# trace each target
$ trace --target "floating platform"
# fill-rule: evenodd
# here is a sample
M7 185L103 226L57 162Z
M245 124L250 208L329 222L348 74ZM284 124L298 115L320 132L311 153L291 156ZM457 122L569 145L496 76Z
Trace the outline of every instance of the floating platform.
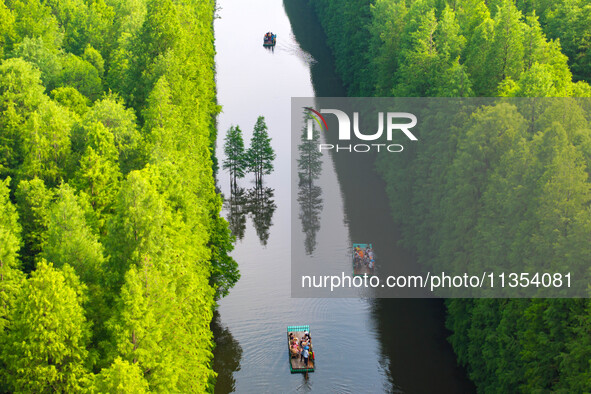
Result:
M289 332L293 333L296 338L301 339L306 331L310 334L310 329L309 325L303 325L299 326L288 326L286 335L287 337L288 353L290 368L291 373L299 373L314 372L315 368L315 358L309 357L308 364L307 368L304 364L304 360L300 361L301 357L300 356L294 357L291 356L289 338Z
M352 256L352 262L353 272L354 276L362 276L366 274L370 276L374 275L375 265L375 256L374 258L374 262L372 268L362 262L355 264L355 248L359 247L360 248L365 251L368 246L371 250L373 248L372 244L358 243L354 243L351 250Z

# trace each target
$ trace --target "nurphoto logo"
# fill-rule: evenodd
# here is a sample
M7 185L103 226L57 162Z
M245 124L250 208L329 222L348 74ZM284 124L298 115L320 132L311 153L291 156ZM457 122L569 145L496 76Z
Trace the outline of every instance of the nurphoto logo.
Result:
M338 125L338 137L339 141L351 141L352 137L351 129L355 138L361 141L376 141L381 138L386 128L386 141L392 141L394 132L402 132L410 141L418 141L417 137L409 130L417 125L417 117L413 114L405 112L378 112L378 124L377 131L372 134L366 134L361 132L359 126L359 112L353 112L353 119L352 126L350 117L344 111L336 109L321 109L318 111L308 107L304 108L312 113L312 118L308 119L307 126L307 140L313 140L314 120L318 123L319 127L328 131L328 126L326 120L322 114L331 114L337 117ZM336 152L342 151L364 153L372 151L380 152L382 150L394 153L403 151L403 146L399 144L373 143L371 144L362 143L358 144L321 144L317 144L320 152L332 150Z

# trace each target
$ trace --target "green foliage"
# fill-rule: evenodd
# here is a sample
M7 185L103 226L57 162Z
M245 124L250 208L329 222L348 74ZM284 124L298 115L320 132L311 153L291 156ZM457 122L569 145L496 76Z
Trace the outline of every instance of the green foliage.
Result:
M215 98L213 27L214 1L163 2L148 0L113 1L109 0L0 0L0 242L0 391L27 392L148 392L201 392L212 389L215 375L211 368L213 342L210 327L216 297L224 296L239 278L237 263L229 256L233 240L226 221L220 217L221 197L216 193L214 177L215 117L220 109ZM146 338L136 350L129 345L132 332ZM17 180L9 192L8 175ZM141 287L151 283L163 293ZM8 198L13 195L17 211ZM32 275L26 281L22 271Z
M18 215L14 206L9 199L9 187L10 177L4 181L0 182L0 344L4 344L3 338L5 328L10 325L11 312L14 305L17 292L22 279L19 270L18 254L21 242L20 237L21 230L18 220Z
M405 156L378 159L377 166L385 180L393 215L403 229L403 244L416 251L419 262L429 268L445 266L481 271L488 267L514 272L571 270L576 277L590 274L584 263L591 254L588 236L591 232L589 175L590 157L588 104L562 98L543 107L538 100L522 101L519 107L501 103L476 110L464 107L451 118L440 114L436 104L421 121L421 138L429 143L405 151ZM351 96L362 95L436 96L589 97L591 92L588 84L576 80L589 80L590 5L581 0L495 0L429 1L380 0L356 2L361 15L352 22L348 8L339 0L312 0L329 40L341 76ZM447 299L447 326L453 333L449 339L459 359L480 392L586 392L590 390L589 302L585 300L506 299ZM360 66L344 49L356 46L345 31L369 32L369 46L359 47L354 57L365 61ZM371 90L360 89L360 85L370 83ZM365 70L373 70L370 79ZM364 13L370 9L369 21Z
M591 81L591 70L589 66L591 58L590 46L591 34L588 27L591 23L591 5L584 1L580 0L568 0L552 1L536 0L529 8L524 4L517 4L524 13L529 14L533 12L540 16L540 20L545 33L549 38L560 41L564 54L568 57L570 67L576 80Z
M22 392L45 392L60 391L64 392L79 391L86 386L89 376L85 363L88 352L86 348L90 332L81 303L83 299L84 287L78 283L69 283L65 274L42 259L29 279L23 285L17 295L11 323L6 333L5 344L2 349L1 357L6 366L4 377L13 391Z
M83 116L88 110L89 100L88 98L84 96L73 87L61 87L55 89L51 91L51 95L52 99L63 106L79 116Z
M87 147L79 162L79 167L72 181L75 186L85 196L93 211L100 231L104 233L107 217L113 213L113 208L122 176L119 170L117 149L115 146L113 134L99 122L95 122L87 127Z
M142 372L137 363L133 364L126 361L118 357L113 362L109 368L105 368L97 375L92 392L103 394L113 393L122 394L142 394L148 392L148 384L144 378Z
M70 86L76 88L79 92L93 101L101 95L102 91L102 83L97 68L90 62L72 54L68 54L63 57L62 62L62 70L59 77L59 86Z
M327 33L328 44L335 55L336 68L348 90L349 96L369 96L373 89L373 71L366 49L371 41L369 29L371 10L369 0L321 0L311 2L320 17L320 22Z
M246 155L242 136L242 132L238 126L231 126L226 135L224 142L224 152L225 158L222 164L223 169L229 170L230 174L231 182L233 188L236 189L237 185L236 180L244 177L246 168L248 164L245 155Z
M71 165L71 144L70 135L73 122L73 116L67 109L52 101L46 101L37 108L30 116L25 126L23 137L23 161L19 176L24 179L40 178L49 186L53 187L68 177Z
M4 0L0 0L0 58L3 58L4 52L9 46L14 39L15 19L13 12L8 8L7 8Z
M21 254L23 265L26 272L33 270L37 256L43 249L47 241L47 231L49 223L49 207L53 197L53 191L46 188L44 181L38 178L30 180L23 180L19 184L15 194L19 215L23 228L23 239L24 243Z
M110 95L100 100L96 101L83 118L81 122L81 126L76 131L74 148L82 152L88 144L88 129L94 127L94 122L99 122L111 132L114 138L114 143L119 155L118 159L123 173L125 174L133 169L141 168L143 160L143 142L140 134L137 128L136 117L132 109L125 108L122 101L115 96Z
M43 90L40 78L40 72L30 64L21 59L9 59L3 61L0 67L0 174L15 173L22 160L22 136L24 132L25 124L33 111L44 101Z
M58 22L53 14L49 5L39 0L10 0L5 2L11 10L15 18L14 27L16 35L13 41L19 41L26 37L34 38L35 37L41 37L46 44L52 47L59 47L63 39L63 35Z
M16 209L9 199L9 189L10 177L5 180L0 182L0 258L0 270L12 270L18 268L18 264L17 255L21 245L20 238L21 228L18 221L18 214ZM2 273L0 276L4 276Z
M56 201L50 209L47 240L47 244L42 253L42 257L51 262L58 268L66 264L71 265L82 281L86 283L96 283L101 281L104 261L102 245L98 242L98 237L92 233L86 223L84 213L77 200L72 189L65 183L57 191Z
M165 232L171 220L171 214L163 199L149 180L144 172L135 171L130 173L120 189L115 208L116 212L109 231L109 250L112 257L112 267L122 275L126 272L130 265L139 265L146 255L157 256L164 252L166 236Z
M347 5L342 5L340 0L313 0L314 5L327 34L330 46L336 57L337 69L349 91L350 96L386 95L407 96L468 96L472 94L488 96L505 95L528 95L542 91L558 95L573 95L572 75L566 62L574 57L562 55L559 41L548 41L543 33L545 14L541 17L541 26L535 11L524 16L512 0L505 0L492 3L478 0L447 2L386 0L366 1L358 6L361 14L351 21ZM542 67L548 74L542 78L552 80L552 88L534 87ZM367 35L354 43L343 38L353 36L342 32L348 29L356 29L355 36L362 34ZM524 76L536 63L541 66ZM352 48L357 48L354 53L347 52ZM369 18L365 13L369 8Z
M11 53L11 57L21 58L35 65L41 72L41 78L45 87L50 90L56 87L59 83L60 74L62 69L62 55L57 47L47 43L40 37L25 37L21 42L17 43Z
M255 174L255 181L258 185L262 184L263 175L271 173L274 168L272 162L276 156L271 144L271 139L268 134L268 129L263 116L259 116L255 125L249 148L246 154L246 159L248 164L249 170Z

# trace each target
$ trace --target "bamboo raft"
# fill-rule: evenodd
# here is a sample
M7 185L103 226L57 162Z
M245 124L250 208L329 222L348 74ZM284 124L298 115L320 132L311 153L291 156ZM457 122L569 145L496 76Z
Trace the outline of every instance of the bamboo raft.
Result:
M310 334L310 329L309 325L302 325L300 326L287 326L287 337L288 353L290 368L291 373L301 373L314 372L315 368L315 362L316 360L312 358L312 349L310 349L310 355L307 368L299 355L296 357L292 357L290 350L289 335L290 331L293 335L299 339L301 339L306 331Z
M364 250L368 247L373 250L372 244L358 243L354 243L351 250L352 252L352 260L353 272L354 276L362 276L366 274L370 276L374 275L375 265L375 260L372 268L362 262L355 264L355 248L358 247Z

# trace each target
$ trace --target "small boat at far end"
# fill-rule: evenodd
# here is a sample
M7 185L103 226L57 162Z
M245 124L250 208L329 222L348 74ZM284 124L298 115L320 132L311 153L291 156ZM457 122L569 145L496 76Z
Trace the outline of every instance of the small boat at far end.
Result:
M276 42L276 39L277 35L272 33L273 32L269 32L265 34L264 39L263 46L268 47L270 47L275 46Z

